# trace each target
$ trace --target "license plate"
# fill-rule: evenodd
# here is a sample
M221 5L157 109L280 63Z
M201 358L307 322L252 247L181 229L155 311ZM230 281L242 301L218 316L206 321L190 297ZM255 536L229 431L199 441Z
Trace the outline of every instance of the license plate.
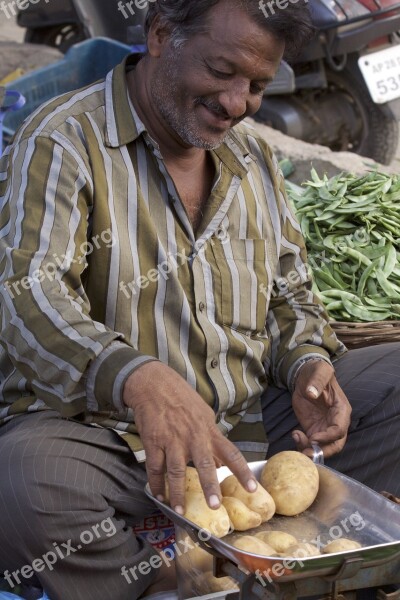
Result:
M378 104L382 104L400 97L400 44L381 51L362 56L358 61L359 67L372 97L373 101Z

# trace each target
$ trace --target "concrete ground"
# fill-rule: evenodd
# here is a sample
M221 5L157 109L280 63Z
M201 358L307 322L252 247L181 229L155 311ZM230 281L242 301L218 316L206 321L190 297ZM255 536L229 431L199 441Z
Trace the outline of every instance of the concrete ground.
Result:
M308 178L310 163L322 165L316 170L325 170L330 171L329 165L334 169L362 172L368 165L368 159L364 159L356 155L348 153L331 153L329 149L295 140L261 125L255 124L258 130L264 135L278 155L291 157L298 164L299 178ZM15 56L16 46L7 44L2 46L2 42L23 42L24 30L17 25L14 18L7 18L0 9L0 78L16 68ZM22 57L23 63L31 68L54 61L61 57L58 51L38 46L36 51L32 53L32 46L28 46L21 52L21 48L18 48L18 54ZM400 142L399 148L395 159L390 166L385 168L385 172L400 173ZM10 6L12 2L6 2L6 7Z

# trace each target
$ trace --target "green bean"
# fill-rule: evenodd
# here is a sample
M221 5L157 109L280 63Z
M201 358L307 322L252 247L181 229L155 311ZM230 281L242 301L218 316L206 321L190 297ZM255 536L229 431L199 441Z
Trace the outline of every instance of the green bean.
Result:
M328 270L324 270L323 268L318 268L314 270L314 274L317 275L319 280L321 280L332 287L341 291L342 287L338 281L330 274Z
M389 277L392 273L397 261L396 249L395 248L392 244L389 244L388 249L387 257L386 260L385 265L382 272L385 277Z
M389 310L394 307L393 306L387 298L383 298L379 296L374 296L373 298L366 296L365 297L365 303L373 307L379 306L387 309Z
M341 301L334 301L325 305L326 310L329 312L335 311L337 310L341 310L343 305Z
M359 264L363 264L366 266L370 266L371 262L369 259L360 252L347 246L343 251L343 253L356 260L358 260Z
M360 177L345 172L329 179L326 175L322 177L312 168L311 180L303 184L304 191L292 184L288 184L288 193L299 219L306 242L310 264L314 272L313 290L326 305L330 318L349 320L381 320L387 318L400 318L400 175L389 176L373 170ZM321 267L321 252L324 259Z
M370 277L375 270L377 265L376 262L378 261L374 261L365 269L360 278L359 281L357 288L357 292L358 296L362 296L364 294L364 290L367 282Z
M372 311L364 307L354 303L345 298L344 297L342 301L345 309L351 316L356 318L356 320L371 322L376 321L386 320L391 317L391 313L388 311L382 310L379 312Z

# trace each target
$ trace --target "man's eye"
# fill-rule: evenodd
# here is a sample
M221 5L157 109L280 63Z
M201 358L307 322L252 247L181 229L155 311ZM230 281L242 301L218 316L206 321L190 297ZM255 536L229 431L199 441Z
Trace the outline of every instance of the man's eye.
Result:
M231 77L233 75L230 73L222 72L209 67L210 70L213 75L218 78L223 79L227 79Z

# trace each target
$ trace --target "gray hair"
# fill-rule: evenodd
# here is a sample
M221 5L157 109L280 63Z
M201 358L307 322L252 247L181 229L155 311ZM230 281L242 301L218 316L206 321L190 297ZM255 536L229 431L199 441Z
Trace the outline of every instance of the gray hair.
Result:
M266 18L261 9L259 0L229 0L232 4L246 11L254 20L258 24L273 34L276 38L285 42L285 58L289 60L298 55L303 47L312 37L315 31L311 21L307 0L301 0L289 2L285 9L280 9L275 4L273 13ZM204 33L210 26L208 15L209 10L222 0L150 0L145 26L147 35L156 16L158 15L162 26L170 30L171 42L174 48L179 48L191 37L199 33Z

